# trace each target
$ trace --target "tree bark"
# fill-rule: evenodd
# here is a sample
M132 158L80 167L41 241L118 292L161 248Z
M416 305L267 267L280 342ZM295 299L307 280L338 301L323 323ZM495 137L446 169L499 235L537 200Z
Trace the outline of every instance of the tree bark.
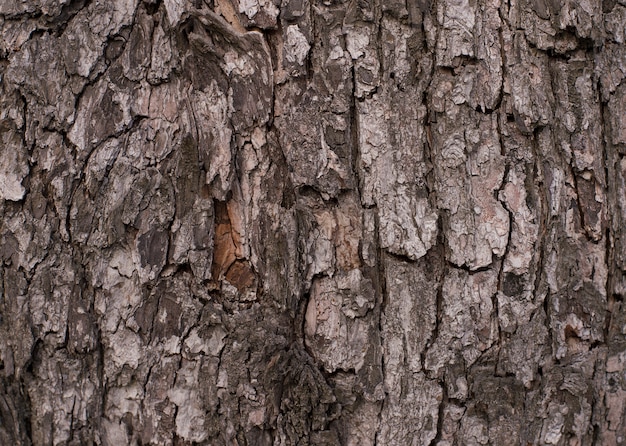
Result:
M626 0L571 0L323 0L1 0L0 5L0 261L0 445L506 445L621 445L626 437Z

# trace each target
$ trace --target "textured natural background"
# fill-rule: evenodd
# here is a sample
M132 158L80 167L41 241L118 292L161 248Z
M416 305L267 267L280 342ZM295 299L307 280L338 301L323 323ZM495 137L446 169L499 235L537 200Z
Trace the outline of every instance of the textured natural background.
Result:
M0 0L0 445L361 445L617 445L626 443L626 0L575 0Z

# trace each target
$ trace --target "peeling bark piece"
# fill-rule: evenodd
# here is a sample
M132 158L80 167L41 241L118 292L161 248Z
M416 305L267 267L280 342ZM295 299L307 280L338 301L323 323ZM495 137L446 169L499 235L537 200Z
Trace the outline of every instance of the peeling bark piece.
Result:
M364 98L374 93L379 85L381 77L380 68L381 62L377 56L376 41L375 33L376 29L373 25L369 24L358 23L345 27L346 37L346 49L354 61L355 83L355 96L358 98Z
M271 0L229 0L239 13L239 17L246 28L258 27L264 29L275 29L277 25L277 18L280 11L275 1Z
M442 296L443 302L443 314L438 317L438 321L441 326L436 338L432 340L431 346L425 353L425 369L431 372L436 376L441 376L446 366L457 361L463 361L465 368L470 367L484 351L493 345L497 338L497 329L495 325L493 300L497 287L497 274L491 270L471 274L463 270L453 269L447 272L443 280Z
M441 259L429 254L415 265L399 261L390 256L385 257L386 282L388 287L388 302L384 309L383 320L383 334L385 353L386 383L389 388L395 388L399 386L399 381L406 372L405 368L414 372L422 371L421 355L435 334L437 311L437 278L444 272L440 270Z
M541 378L537 374L546 364L545 359L550 347L548 330L545 325L547 319L544 312L538 310L529 321L518 320L515 333L507 333L503 335L498 366L498 371L504 374L514 374L517 380L527 388L531 388L532 384ZM504 310L499 297L498 305L500 315Z
M18 134L10 130L6 130L2 132L0 139L2 146L2 151L0 155L0 199L4 200L19 201L24 197L26 190L22 183L24 179L29 173L30 170L27 161L27 155L22 141Z
M0 445L192 445L320 446L541 444L552 445L622 444L626 438L626 312L626 103L625 0L388 0L163 0L0 0Z
M622 271L626 271L626 234L624 234L623 226L626 221L626 202L623 198L626 191L626 159L622 158L619 164L615 165L615 169L613 174L615 178L613 183L618 195L613 208L614 212L611 219L612 227L616 230L615 241L615 262ZM619 292L623 295L626 291L626 287ZM619 287L617 279L616 287Z
M108 79L104 78L95 85L87 87L78 106L76 119L68 135L69 140L82 152L89 152L108 138L118 134L125 130L132 120L129 105L129 98L127 93L118 90L114 84L110 83Z
M626 104L626 88L622 84L611 97L608 106L609 113L610 133L611 141L615 146L622 147L626 144L626 118L624 118L624 114L620 112ZM622 148L620 152L625 153L626 149Z
M98 61L102 56L106 41L109 36L118 34L122 28L131 24L140 0L119 0L114 3L94 3L78 12L76 18L70 22L61 39L61 48L66 51L64 59L68 73L77 74L85 78L89 77L97 66Z
M383 409L380 433L378 437L387 444L394 446L407 445L426 445L435 439L437 432L437 427L439 415L438 409L442 395L442 389L436 381L425 378L423 373L413 374L401 399L396 395L394 399L399 400L397 404L388 410ZM407 422L413 427L410 429L403 429Z
M547 57L528 46L527 42L520 33L516 33L513 38L513 51L519 55L515 63L509 62L511 89L511 93L515 120L521 131L526 134L532 133L537 126L544 126L551 123L553 119L553 109L554 99L547 64ZM531 69L522 68L523 65Z
M510 240L507 253L504 259L503 272L508 273L510 272L519 277L529 272L534 255L534 247L538 244L539 228L537 211L529 206L530 196L526 189L528 178L519 166L512 166L508 172L505 184L499 193L499 198L510 212L511 226ZM507 283L505 278L504 289L505 294L514 295L507 290Z
M21 51L15 52L9 60L9 65L6 71L6 79L12 84L19 88L26 97L31 107L31 118L39 113L49 126L59 126L64 129L75 120L75 96L77 92L73 91L71 77L67 76L64 64L63 44L57 39L47 34L36 39L31 39L24 43ZM78 81L78 88L82 88L84 81ZM85 38L89 38L89 32Z
M31 398L36 404L33 408L35 412L31 434L33 444L57 443L68 442L72 437L85 441L93 435L90 425L93 421L90 414L97 416L101 413L101 405L97 403L96 396L97 364L83 368L79 367L80 361L70 356L63 350L54 352L43 348L39 353L40 362L34 370L34 376L42 380L43 385L35 385L31 382L28 389Z
M445 221L446 241L449 248L449 260L457 266L467 265L472 271L492 263L494 255L498 257L503 256L508 243L509 215L500 202L494 198L494 192L500 188L504 173L504 163L502 158L496 117L487 115L478 117L478 125L474 127L469 126L473 113L464 107L451 104L444 117L439 120L434 128L433 139L435 158L435 174L439 206L448 211Z
M622 81L626 76L626 46L610 42L607 42L603 48L596 56L594 60L595 66L595 72L600 81L600 87L603 101L610 100L610 96L620 85Z
M436 436L439 413L439 406L443 391L438 383L425 377L423 369L422 358L427 349L428 344L436 334L437 302L437 284L443 272L440 267L444 259L438 258L435 251L418 260L417 264L404 262L389 255L384 256L385 275L388 295L382 318L382 331L383 361L385 374L384 383L386 396L381 416L381 428L378 439L388 444L428 444ZM401 427L409 416L412 425L418 426L417 435ZM409 381L404 380L407 375L413 376Z
M459 431L456 437L456 441L465 444L485 444L485 440L499 443L506 443L514 439L519 439L521 435L524 412L524 405L523 392L520 385L515 379L485 376L479 373L471 389L476 398L469 406L461 418Z
M177 68L176 66L179 62L173 53L176 50L172 41L173 37L171 33L166 31L167 27L163 18L152 30L152 43L150 65L146 75L146 80L152 85L157 85L168 80L173 69Z
M291 169L291 180L295 186L309 185L322 193L324 198L335 198L341 190L350 189L353 184L352 171L351 166L352 162L349 142L338 147L327 139L327 134L329 130L319 118L320 114L328 116L332 112L324 100L315 89L300 90L301 86L291 85L276 93L282 101L295 101L294 107L284 113L278 120L277 124L281 132L281 145L288 165ZM349 133L349 125L345 116L331 116L328 123L332 130L344 135L344 139Z
M438 66L453 66L455 59L463 57L474 57L474 50L473 37L476 20L476 3L469 0L456 0L437 4L437 20L442 31L439 36L437 43L436 54L436 62Z
M604 194L605 174L601 160L593 155L602 150L601 123L601 111L599 106L591 106L599 95L591 81L592 72L590 64L581 61L573 61L567 64L557 63L555 73L557 80L555 84L555 93L558 98L556 112L562 118L557 130L561 136L556 140L561 149L571 161L576 177L576 185L583 218L583 225L589 237L597 242L603 235L605 218L602 213L602 204L605 200Z
M397 114L396 101L401 101L405 94L397 93L391 97L384 94L358 104L359 143L362 151L359 166L362 172L362 200L365 205L378 205L380 214L379 232L382 247L395 254L406 256L414 261L425 255L428 249L434 244L437 233L437 216L431 207L426 189L425 180L428 169L425 153L425 134L419 123L423 117L424 110L417 108L412 116ZM393 112L399 121L413 127L413 132L396 132L396 126L385 118ZM398 152L392 152L389 148L400 143ZM417 177L418 181L408 180Z
M374 326L371 317L366 317L367 313L374 307L374 290L370 281L364 280L360 270L356 269L346 274L339 275L332 279L328 278L323 278L313 281L310 298L307 308L305 320L305 341L315 358L323 364L328 372L332 372L336 370L354 370L357 374L363 366Z
M310 47L306 37L301 32L297 25L288 25L285 35L285 40L283 48L283 56L287 65L294 64L302 66L304 63L308 54Z
M232 112L229 108L227 99L216 82L213 81L201 91L194 90L192 94L192 105L195 119L202 123L198 126L199 138L199 156L204 165L206 172L205 183L211 186L214 195L220 199L224 198L231 186L233 173L231 169L233 158L232 137L233 133L229 124Z

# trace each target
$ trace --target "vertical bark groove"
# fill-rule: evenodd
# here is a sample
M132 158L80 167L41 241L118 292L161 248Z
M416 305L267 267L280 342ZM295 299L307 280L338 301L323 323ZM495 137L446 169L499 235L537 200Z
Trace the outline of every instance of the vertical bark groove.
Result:
M500 445L626 445L626 200L626 45L624 1L378 0L197 0L0 1L0 443L20 445Z

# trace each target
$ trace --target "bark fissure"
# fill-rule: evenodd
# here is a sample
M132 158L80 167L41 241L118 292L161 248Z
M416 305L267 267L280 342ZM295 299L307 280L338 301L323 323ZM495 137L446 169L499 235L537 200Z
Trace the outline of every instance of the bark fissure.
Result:
M0 2L0 143L0 444L306 445L621 444L626 436L626 340L622 307L626 286L626 160L624 5L619 2L492 2L477 0L311 2L307 0L222 0L214 2L133 0Z

